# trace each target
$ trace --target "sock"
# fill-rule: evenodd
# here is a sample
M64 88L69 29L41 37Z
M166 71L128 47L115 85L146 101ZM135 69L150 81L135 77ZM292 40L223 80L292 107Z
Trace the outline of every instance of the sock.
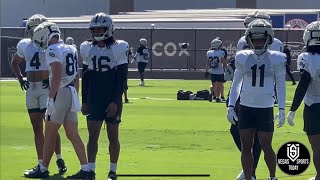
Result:
M62 159L62 154L56 154L57 159Z
M110 171L116 172L117 170L117 164L115 163L111 163L110 161Z
M43 162L43 160L41 159L38 160L38 165L42 164Z
M38 164L40 165L40 168L41 172L44 172L48 170L48 167L45 167L42 163Z
M87 164L83 164L82 166L81 164L81 170L86 171L87 173L88 169L88 165Z
M88 170L91 171L95 171L95 163L88 163Z

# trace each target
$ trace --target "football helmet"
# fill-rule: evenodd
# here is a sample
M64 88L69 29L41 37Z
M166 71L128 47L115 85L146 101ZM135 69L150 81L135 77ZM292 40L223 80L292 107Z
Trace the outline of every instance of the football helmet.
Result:
M141 38L139 41L140 45L148 46L147 45L147 40L145 38Z
M35 30L34 29L33 37L32 39L34 43L38 46L43 49L46 49L48 46L50 39L55 36L59 36L59 40L60 38L60 33L61 35L59 28L55 23L49 22L44 22L37 26Z
M268 45L272 44L274 37L274 32L272 28L272 26L267 20L261 19L256 19L248 25L248 27L246 30L245 34L245 38L247 42L251 49L253 49L256 54L259 55L260 55L267 51ZM252 42L253 39L264 39L265 41L264 45L257 47L259 46L254 46L254 44Z
M211 44L211 48L216 49L217 49L221 48L222 44L222 41L220 39L216 38L212 40Z
M107 39L113 35L114 28L114 24L112 18L108 14L104 13L96 13L92 18L90 22L90 24L89 28L90 28L92 33L92 37L97 41L101 41ZM106 28L105 32L101 33L96 33L94 32L94 28L99 28L102 27Z
M36 14L32 16L27 20L25 31L25 32L28 37L32 37L34 29L40 24L43 22L47 22L48 21L46 17L41 14Z
M271 24L270 20L270 16L267 13L259 11L255 11L255 12L248 14L246 18L244 20L244 26L247 27L248 27L249 24L253 21L257 19L264 19L270 22Z
M306 28L303 35L303 39L304 43L307 47L310 46L319 46L320 44L320 21L315 21L311 23L310 23Z
M68 37L68 39L67 37L65 43L69 45L73 45L74 43L74 39L72 37Z

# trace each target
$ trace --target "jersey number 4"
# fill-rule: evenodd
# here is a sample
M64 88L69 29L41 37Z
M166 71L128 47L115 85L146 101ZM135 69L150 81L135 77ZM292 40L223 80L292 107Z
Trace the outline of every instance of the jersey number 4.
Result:
M79 71L78 70L78 67L77 56L73 56L73 54L69 53L68 53L66 57L66 74L69 76L71 76L75 74L75 72Z
M41 64L39 60L39 52L36 52L32 58L32 60L30 62L30 67L36 67L36 69L40 69L38 68L42 65Z
M254 65L251 67L252 73L252 86L255 87L256 85L256 79L257 69L257 65L258 64ZM260 73L260 87L264 87L264 76L265 66L264 64L259 67Z

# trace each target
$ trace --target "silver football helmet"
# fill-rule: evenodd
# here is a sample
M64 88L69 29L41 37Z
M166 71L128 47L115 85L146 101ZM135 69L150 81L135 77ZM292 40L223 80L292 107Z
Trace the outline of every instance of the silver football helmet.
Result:
M113 35L114 28L114 24L112 18L108 14L104 13L96 13L92 18L90 22L90 24L89 28L91 29L92 33L92 37L97 41L101 41L107 39ZM101 27L106 28L105 32L101 33L94 33L93 30L94 28L98 28Z
M145 38L141 38L139 41L140 45L147 46L147 40Z
M245 34L245 38L247 42L251 49L253 49L256 54L259 55L263 54L268 49L268 45L272 44L274 37L274 32L272 28L272 26L267 20L261 19L256 19L248 25L248 27L246 30ZM254 45L252 41L254 39L264 39L265 41L264 45L258 47Z
M211 43L211 48L216 49L217 49L221 48L222 44L222 41L218 38L216 38L212 40Z
M55 23L49 22L44 22L39 25L38 25L34 31L32 41L38 46L43 49L46 49L48 46L49 42L53 36L58 36L60 40L60 31L58 27Z
M255 12L248 14L244 21L244 26L247 27L248 27L249 24L253 21L257 19L263 19L269 21L271 24L270 20L270 16L267 13L259 11L255 11Z
M36 14L32 16L27 20L25 31L26 35L31 38L33 34L34 29L40 24L43 22L47 22L48 21L46 17L41 14Z
M320 44L320 21L315 21L311 23L310 23L306 28L303 35L303 39L304 43L307 47L310 46L319 46Z

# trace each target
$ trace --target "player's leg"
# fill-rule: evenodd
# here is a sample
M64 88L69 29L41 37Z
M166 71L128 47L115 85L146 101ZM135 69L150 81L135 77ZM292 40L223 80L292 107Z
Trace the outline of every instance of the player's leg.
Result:
M117 170L117 163L119 158L120 150L119 131L119 123L121 122L122 106L122 102L118 102L117 105L117 112L115 116L110 118L107 118L107 131L109 142L109 147L110 163L110 167L109 171L108 178L112 180L116 180L117 178L116 174Z
M253 169L252 176L256 178L256 169L258 165L261 153L261 149L262 151L260 144L257 132L256 131L255 136L253 147L253 156L254 160Z
M239 130L237 121L235 125L231 124L230 131L231 134L236 145L240 152L241 150L241 143Z
M272 147L272 143L274 128L274 123L273 119L274 119L273 113L273 109L272 107L270 108L260 108L256 111L258 123L258 127L257 128L259 140L261 147L264 153L264 159L266 163L269 170L270 178L275 177L276 169L276 155Z
M286 65L286 72L290 78L292 82L292 85L295 85L296 83L290 69L290 66L288 65Z
M146 65L145 67L146 63L138 62L138 69L140 77L141 83L140 81L139 86L144 86L145 82L144 84L144 72Z
M213 74L210 74L211 80L211 84L210 89L213 101L214 100L216 99L216 98L214 90L215 84L215 78Z
M96 163L96 157L98 150L98 141L100 134L101 127L103 122L103 118L99 118L95 116L91 115L88 115L87 118L87 125L89 136L88 142L87 145L87 151L88 163L88 167L91 172L95 172L95 168L96 166L95 161Z
M241 143L241 161L243 170L245 175L245 179L250 179L252 178L253 164L253 156L252 151L254 140L256 124L254 110L255 112L255 108L240 105L239 116L239 128Z
M320 180L320 140L319 142L320 136L320 124L319 120L320 114L319 108L320 110L320 103L317 103L310 106L309 106L305 104L303 115L304 123L304 131L306 132L313 151L313 161L317 174L315 178L315 180Z
M60 175L66 172L67 170L67 168L64 161L62 157L61 146L61 141L60 136L58 131L56 138L55 153L57 158L56 163L58 167ZM46 103L49 91L49 89L47 88L41 90L42 92L40 96L39 97L39 102L42 115L42 119L45 119Z
M227 81L224 81L222 85L221 92L221 98L224 102L226 100L224 94L224 83Z

